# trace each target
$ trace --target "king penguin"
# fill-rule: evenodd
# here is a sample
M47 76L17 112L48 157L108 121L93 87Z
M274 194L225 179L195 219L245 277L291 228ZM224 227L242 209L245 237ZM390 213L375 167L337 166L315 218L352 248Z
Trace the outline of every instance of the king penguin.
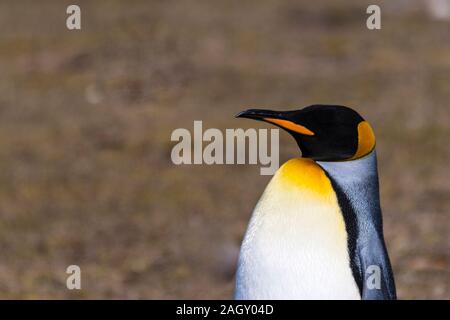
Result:
M358 299L369 300L396 299L395 283L384 239L379 194L379 186L374 132L370 124L351 108L335 105L313 105L299 110L287 111L277 111L258 109L250 109L239 113L236 117L253 119L273 124L291 134L300 148L302 157L289 160L280 167L267 186L252 214L240 251L236 276L235 299Z

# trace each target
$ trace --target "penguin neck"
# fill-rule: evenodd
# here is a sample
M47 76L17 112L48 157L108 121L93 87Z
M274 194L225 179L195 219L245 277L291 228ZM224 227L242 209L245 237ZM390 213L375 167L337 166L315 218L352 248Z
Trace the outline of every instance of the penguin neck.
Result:
M334 180L341 186L345 188L350 186L355 187L355 186L362 187L369 185L374 186L374 182L378 188L378 181L377 158L375 149L372 152L365 156L355 160L338 162L316 161L327 173Z
M381 233L382 223L379 190L379 186L376 151L374 149L371 153L362 158L350 161L340 162L317 162L322 167L333 182L340 191L338 196L344 196L349 202L356 216L358 224L371 225Z

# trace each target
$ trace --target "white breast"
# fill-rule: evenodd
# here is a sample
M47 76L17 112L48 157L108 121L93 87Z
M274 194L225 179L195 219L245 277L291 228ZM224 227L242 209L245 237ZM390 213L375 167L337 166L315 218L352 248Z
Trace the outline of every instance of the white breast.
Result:
M310 192L307 188L293 184L286 184L277 173L269 184L253 213L241 249L238 266L235 295L237 299L360 299L360 295L350 268L345 225L334 192L326 195L318 195Z

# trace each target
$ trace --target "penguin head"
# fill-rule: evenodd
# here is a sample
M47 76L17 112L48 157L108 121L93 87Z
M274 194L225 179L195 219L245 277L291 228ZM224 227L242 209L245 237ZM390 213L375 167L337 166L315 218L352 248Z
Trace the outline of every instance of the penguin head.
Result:
M344 106L332 105L312 105L299 110L285 111L278 111L259 109L251 109L238 113L236 117L253 119L271 123L287 131L293 136L302 152L303 157L319 161L341 161L358 159L370 153L375 147L375 136L370 124L361 117L357 112L350 108Z

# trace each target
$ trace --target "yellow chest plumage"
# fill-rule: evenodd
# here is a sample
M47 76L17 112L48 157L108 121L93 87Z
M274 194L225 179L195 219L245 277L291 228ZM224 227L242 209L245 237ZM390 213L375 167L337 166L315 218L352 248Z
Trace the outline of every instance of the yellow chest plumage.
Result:
M275 184L280 188L286 188L286 190L280 190L280 192L286 192L298 190L296 191L307 192L311 196L316 196L324 200L331 201L334 199L330 199L335 195L330 181L321 167L314 161L310 159L300 158L296 158L288 161L280 168L271 183Z

